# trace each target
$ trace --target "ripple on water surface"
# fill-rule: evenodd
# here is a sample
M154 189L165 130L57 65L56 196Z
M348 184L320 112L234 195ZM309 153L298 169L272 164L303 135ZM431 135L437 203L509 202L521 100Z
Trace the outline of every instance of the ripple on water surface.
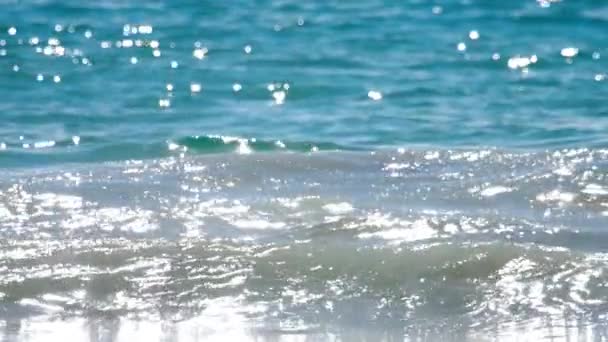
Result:
M91 2L23 1L3 6L0 15L0 169L0 338L10 341L71 340L420 340L600 340L606 336L608 270L604 244L608 202L606 135L606 5L596 1L416 1L385 1L306 3L299 1L197 4L182 1L122 2L107 0Z
M176 334L189 333L208 338L225 336L227 330L244 338L297 333L327 339L329 334L371 336L386 334L453 336L463 339L494 335L500 340L532 333L539 338L577 336L588 327L600 327L607 300L603 285L608 275L602 240L608 200L604 175L608 154L602 150L565 150L552 153L511 153L492 150L456 151L412 151L401 149L393 152L352 152L305 154L217 155L115 163L93 169L83 165L69 172L47 170L9 173L0 185L0 232L2 239L0 294L10 334L22 334L13 324L22 320L40 334L46 321L60 319L67 329L75 329L83 319L113 330L140 332L144 325L164 321Z
M28 2L8 8L0 18L0 55L4 102L0 106L4 124L0 131L0 157L4 165L43 165L50 160L91 161L160 157L167 153L162 142L197 135L216 134L271 140L330 142L348 148L367 149L413 143L458 146L560 147L584 144L604 145L606 124L603 118L606 64L602 57L603 5L589 1L518 1L506 4L449 1L440 5L372 1L365 5L305 5L294 3L239 6L217 5L194 8L188 4L168 3L116 5L113 1L101 1L99 6L51 3L44 5ZM71 137L81 137L80 143L69 144ZM581 23L575 30L569 23L574 19Z

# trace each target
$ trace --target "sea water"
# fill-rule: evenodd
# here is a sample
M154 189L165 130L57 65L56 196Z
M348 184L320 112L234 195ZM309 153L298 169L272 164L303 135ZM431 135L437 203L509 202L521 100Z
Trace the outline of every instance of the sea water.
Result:
M589 0L489 1L476 0L342 1L249 0L227 1L8 0L0 4L0 340L9 341L249 341L604 341L608 336L608 105L607 3Z

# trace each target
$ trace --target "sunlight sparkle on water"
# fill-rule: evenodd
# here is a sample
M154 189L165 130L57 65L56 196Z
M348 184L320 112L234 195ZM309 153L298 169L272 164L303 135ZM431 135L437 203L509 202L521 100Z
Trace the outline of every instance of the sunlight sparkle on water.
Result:
M202 87L200 83L191 83L190 86L190 91L193 93L197 93L201 91Z
M172 102L168 99L159 99L159 107L163 108L167 108L170 107L171 103Z
M207 48L198 48L193 51L193 56L198 59L201 60L205 57L208 52Z
M579 49L574 47L566 47L568 48L563 48L560 52L561 55L566 58L570 58L574 57L579 54Z
M382 100L383 96L382 93L376 90L370 90L367 95L371 100L376 101Z

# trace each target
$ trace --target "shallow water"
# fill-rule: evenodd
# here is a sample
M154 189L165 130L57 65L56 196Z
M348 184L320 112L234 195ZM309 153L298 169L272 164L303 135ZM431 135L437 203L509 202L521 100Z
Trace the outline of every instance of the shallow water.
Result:
M582 149L548 153L513 153L491 150L282 153L215 155L108 164L92 168L88 165L10 173L0 185L2 252L0 292L7 339L32 340L73 330L100 340L123 340L149 333L152 340L190 340L229 337L329 340L376 339L447 340L499 340L516 338L594 339L605 335L608 265L605 252L605 224L608 214L607 151Z
M608 271L606 224L608 217L608 172L605 35L608 7L602 1L379 1L352 2L242 1L223 3L184 1L78 1L30 0L0 4L0 340L180 341L213 340L324 341L511 341L599 341L607 339Z

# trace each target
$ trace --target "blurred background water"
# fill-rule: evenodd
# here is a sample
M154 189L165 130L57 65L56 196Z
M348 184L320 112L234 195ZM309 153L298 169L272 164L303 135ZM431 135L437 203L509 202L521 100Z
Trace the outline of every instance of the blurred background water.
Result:
M135 339L174 341L224 339L255 340L572 340L599 341L607 338L608 274L605 227L608 220L608 157L607 50L608 3L592 0L519 0L515 1L435 0L297 1L293 0L177 1L3 0L0 9L0 340L33 341L53 339L104 341Z
M195 136L220 135L262 140L301 143L331 143L342 149L371 149L401 145L464 146L489 146L535 148L606 145L606 84L605 32L608 8L602 1L437 1L379 1L349 2L243 1L227 3L191 1L103 1L85 5L78 1L4 1L0 15L0 79L2 89L0 141L6 149L0 156L3 165L44 165L51 162L117 160L166 156L168 142Z

